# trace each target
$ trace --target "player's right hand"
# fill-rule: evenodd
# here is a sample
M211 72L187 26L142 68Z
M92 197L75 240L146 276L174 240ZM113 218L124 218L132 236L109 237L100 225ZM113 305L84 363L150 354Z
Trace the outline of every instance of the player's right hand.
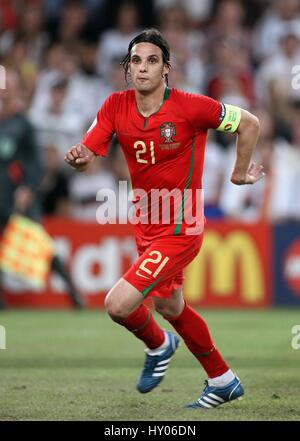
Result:
M79 143L74 146L70 149L69 149L64 158L65 162L69 164L70 166L78 171L82 172L88 169L89 166L95 157L94 153L82 144Z

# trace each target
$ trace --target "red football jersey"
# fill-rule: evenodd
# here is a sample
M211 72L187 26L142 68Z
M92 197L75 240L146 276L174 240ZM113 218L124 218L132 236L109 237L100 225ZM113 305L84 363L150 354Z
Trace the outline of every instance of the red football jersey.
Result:
M202 179L205 145L208 128L217 128L222 120L222 107L221 103L207 96L192 94L173 88L166 88L162 105L157 112L146 118L139 113L136 103L134 90L130 90L114 93L108 97L100 109L94 122L84 137L82 143L97 155L106 156L114 132L124 152L130 172L138 222L134 227L138 238L147 240L164 235L200 234L202 230L195 234L193 227L199 214L195 201L200 198L201 211L200 216L203 210L202 197L196 190L202 188ZM163 203L168 200L170 205ZM168 195L173 194L169 199Z

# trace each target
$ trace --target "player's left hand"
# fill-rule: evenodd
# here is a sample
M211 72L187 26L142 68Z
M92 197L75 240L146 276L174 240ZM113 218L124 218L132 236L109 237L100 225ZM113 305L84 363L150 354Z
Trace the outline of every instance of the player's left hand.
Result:
M239 173L233 172L231 178L231 182L235 184L235 185L239 185L254 184L265 176L264 170L263 166L258 164L252 163L249 167L247 173L243 175Z

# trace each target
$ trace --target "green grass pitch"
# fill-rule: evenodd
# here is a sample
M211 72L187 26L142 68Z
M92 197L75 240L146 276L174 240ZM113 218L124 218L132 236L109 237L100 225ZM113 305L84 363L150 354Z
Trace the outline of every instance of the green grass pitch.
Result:
M215 341L232 368L240 377L245 387L246 395L242 401L235 401L213 410L192 410L183 408L184 404L196 399L202 389L205 373L183 344L172 361L166 376L161 385L150 393L143 395L136 392L135 385L144 361L143 344L109 319L103 311L10 311L0 313L0 324L6 327L7 349L0 351L0 420L93 420L116 421L134 420L155 421L236 420L300 420L300 351L292 348L292 327L300 322L299 309L276 309L265 311L233 311L203 310L202 314L209 324ZM160 324L171 329L168 323L157 317Z

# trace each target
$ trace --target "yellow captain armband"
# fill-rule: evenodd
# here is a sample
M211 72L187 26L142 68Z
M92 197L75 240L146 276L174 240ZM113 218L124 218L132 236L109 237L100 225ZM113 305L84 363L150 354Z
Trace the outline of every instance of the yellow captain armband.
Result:
M230 132L232 133L236 131L240 122L241 118L241 110L239 107L228 104L223 104L222 102L222 108L220 117L221 121L221 122L219 126L216 130L226 132Z

